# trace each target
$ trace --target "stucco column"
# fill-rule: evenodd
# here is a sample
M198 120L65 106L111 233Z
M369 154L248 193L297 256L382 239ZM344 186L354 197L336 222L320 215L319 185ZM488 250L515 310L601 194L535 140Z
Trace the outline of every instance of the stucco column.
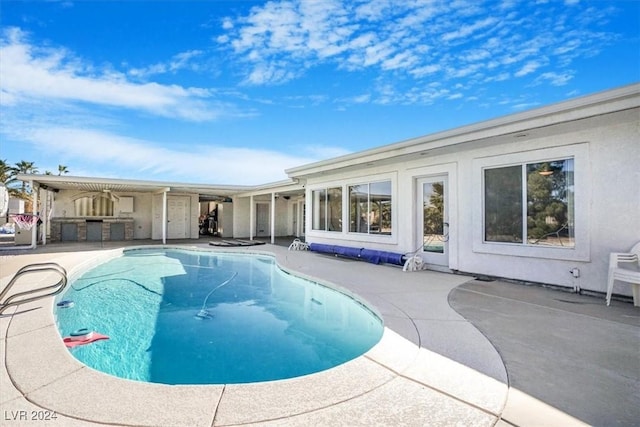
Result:
M272 191L271 196L271 214L270 212L271 219L270 224L271 232L270 230L271 238L271 244L275 244L275 209L276 193Z
M166 244L167 236L167 193L166 189L163 193L162 214L162 240L163 244Z
M43 206L42 212L43 214L42 231L42 246L46 245L46 239L49 220L48 221L49 213L48 205L49 203L49 191L44 189Z
M253 241L254 231L255 222L254 215L254 207L255 209L253 195L250 196L249 213L249 222L250 220L249 229L249 239Z
M32 191L32 214L38 214L37 206L38 198L38 194L39 188L34 188L33 181L29 181L29 185ZM31 238L31 248L35 248L37 244L37 231L38 227L37 222L31 228L32 235Z

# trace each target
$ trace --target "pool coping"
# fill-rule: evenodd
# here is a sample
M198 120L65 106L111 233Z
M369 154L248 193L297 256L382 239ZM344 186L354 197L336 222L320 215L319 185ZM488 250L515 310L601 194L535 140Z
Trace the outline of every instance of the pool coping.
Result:
M196 386L152 384L122 379L98 372L81 364L65 348L54 322L53 297L20 306L0 321L4 333L2 342L7 377L1 380L12 384L12 391L0 400L4 407L18 407L25 402L55 414L61 419L108 424L146 426L166 425L205 426L281 423L306 424L310 420L332 419L339 416L343 423L351 418L356 424L372 417L371 422L383 420L387 416L437 421L466 420L476 425L495 425L504 407L508 392L506 371L490 375L431 350L396 332L386 324L408 324L418 321L395 302L387 304L375 293L363 294L334 279L319 277L325 263L338 271L344 266L331 259L308 257L317 255L275 247L247 248L213 248L196 245L146 245L126 248L127 250L144 247L193 249L227 253L240 252L274 256L279 266L286 271L335 288L364 302L386 322L381 341L361 357L325 371L291 379L245 384ZM50 260L61 263L72 276L123 250L119 248L64 256ZM428 272L406 273L393 269L401 281L413 274L444 280L443 273ZM471 278L460 278L454 282L438 289L439 298L445 301L450 289ZM484 357L494 358L488 364L504 366L495 349L484 352ZM472 339L486 347L487 341L477 330ZM359 262L346 268L367 270ZM443 316L460 317L450 308Z

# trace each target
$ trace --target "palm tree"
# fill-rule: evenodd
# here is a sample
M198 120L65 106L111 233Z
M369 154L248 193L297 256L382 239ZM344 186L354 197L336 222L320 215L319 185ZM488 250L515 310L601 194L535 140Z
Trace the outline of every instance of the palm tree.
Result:
M18 174L34 174L38 172L38 168L35 166L34 162L28 162L23 160L15 164L16 170ZM27 191L27 185L25 181L22 181L20 195L21 198L26 199L31 190Z
M62 165L58 165L58 176L69 173L67 166Z
M6 160L0 160L0 182L6 186L8 190L11 195L17 195L17 190L18 189L14 188L18 181L16 177L18 172L16 168L9 165Z

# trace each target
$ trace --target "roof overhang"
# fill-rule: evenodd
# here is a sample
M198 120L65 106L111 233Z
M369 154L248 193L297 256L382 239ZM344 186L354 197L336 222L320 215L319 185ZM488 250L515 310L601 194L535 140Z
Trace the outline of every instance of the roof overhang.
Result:
M318 176L411 160L421 156L429 156L459 151L464 145L479 148L485 145L492 145L516 140L521 141L548 136L558 132L558 126L567 125L572 122L593 117L640 107L640 84L636 83L616 89L574 99L543 107L445 131L339 157L291 168L285 171L290 178L303 180L314 176Z
M274 194L286 196L300 195L304 193L304 185L297 180L285 180L256 186L249 190L238 194L235 196L242 197L269 195Z
M27 174L18 174L17 179L26 182L31 182L42 189L46 189L54 191L67 190L76 190L82 192L104 192L109 191L115 193L160 193L165 192L198 194L201 200L216 200L222 198L227 198L250 190L255 187L245 186L219 185L191 184L171 182L117 179L105 178Z

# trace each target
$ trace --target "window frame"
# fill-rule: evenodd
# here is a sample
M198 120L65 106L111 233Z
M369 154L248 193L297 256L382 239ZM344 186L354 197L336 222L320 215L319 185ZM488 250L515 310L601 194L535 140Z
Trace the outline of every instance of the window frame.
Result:
M334 185L332 186L319 187L311 190L312 209L311 226L311 230L321 232L342 233L344 229L344 185ZM331 190L340 190L340 230L332 230L329 226L331 217L329 215L329 196ZM323 223L324 228L315 228L316 212L319 216L318 221L323 220L324 224ZM319 192L324 196L324 200L317 199L320 204L317 211L315 194ZM324 212L320 212L322 207L324 208Z
M306 211L312 213L315 208L313 201L313 191L337 187L342 189L342 232L332 232L313 229L313 222L312 215L308 215L306 219L306 235L312 237L324 238L344 242L344 244L351 244L348 242L391 244L397 244L398 228L397 215L392 215L391 222L392 234L369 234L353 232L349 232L349 203L348 186L385 181L391 181L391 206L392 212L398 212L398 205L397 171L377 174L356 176L341 179L315 183L307 183L305 196L306 202Z
M529 200L534 188L530 186L530 179L538 179L542 184L546 184L549 178L539 176L535 173L529 173L529 167L539 165L548 165L552 163L563 163L563 167L570 166L567 171L571 175L564 175L566 187L562 189L575 188L573 184L574 162L573 156L541 162L526 162L513 165L489 167L483 168L484 212L484 228L483 237L485 242L530 245L536 245L532 240L530 226L531 214L529 210L532 206ZM494 234L495 240L488 239L489 232L488 228L487 211L489 203L489 193L494 194L498 193L502 194L506 192L513 196L507 204L503 203L504 199L499 201L494 207L498 207L497 211L491 208L492 212L507 210L510 207L514 207L511 217L519 228L519 233L512 241L499 239L499 234ZM512 169L516 174L518 181L514 180L508 184L513 186L511 192L505 191L504 187L496 187L489 190L487 182L488 172L493 171L499 174L506 174L508 169ZM567 228L571 231L569 239L574 239L575 227L574 216L575 216L572 192L567 192L566 204L567 216L565 224L571 224ZM571 248L575 246L575 241L564 245L546 245L554 247ZM502 223L489 221L494 229L501 228ZM495 185L504 185L503 181ZM510 231L515 232L515 228Z
M394 225L394 212L393 181L390 179L381 179L377 180L369 180L365 182L353 183L346 183L345 185L348 210L346 214L349 226L347 232L354 235L373 236L389 236L393 235ZM381 184L389 182L390 191L389 198L390 211L391 211L390 225L391 231L387 233L379 232L371 232L371 224L367 223L367 232L359 231L351 231L351 200L349 191L351 187L362 186L367 186L367 213L372 212L371 187L374 184Z
M589 204L590 187L588 179L590 166L587 142L569 145L519 152L473 159L472 164L473 176L477 178L473 185L473 206L480 207L473 210L473 252L482 253L563 260L588 261L590 257ZM497 242L485 240L485 170L503 167L519 166L525 169L527 164L539 163L566 159L573 159L574 211L574 247L538 245L527 244L525 234L525 242ZM526 194L526 181L524 181L524 191ZM526 224L526 214L523 218Z

